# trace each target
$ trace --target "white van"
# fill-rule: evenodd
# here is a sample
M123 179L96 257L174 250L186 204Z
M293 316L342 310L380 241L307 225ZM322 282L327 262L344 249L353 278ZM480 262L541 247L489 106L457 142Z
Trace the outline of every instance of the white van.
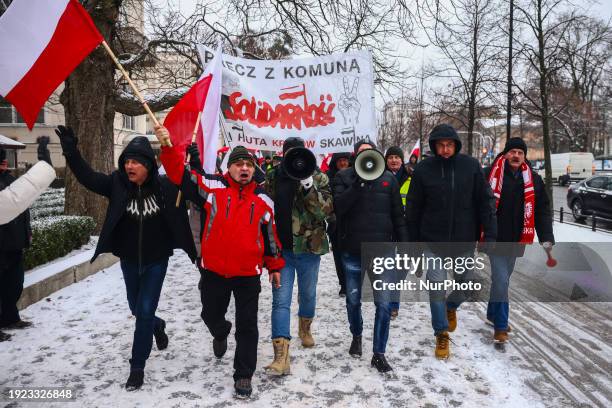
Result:
M570 181L576 181L583 180L595 174L594 161L594 157L592 153L588 152L572 152L568 153L551 154L551 161L552 177L553 181L558 181L559 185L563 186L567 185ZM543 168L537 172L544 178L544 170Z

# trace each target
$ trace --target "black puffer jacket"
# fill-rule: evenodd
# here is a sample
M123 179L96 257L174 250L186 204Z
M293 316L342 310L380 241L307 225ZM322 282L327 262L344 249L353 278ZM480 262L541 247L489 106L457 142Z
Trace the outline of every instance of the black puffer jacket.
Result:
M378 242L407 241L408 238L399 188L396 178L387 170L379 179L365 183L364 187L358 187L356 182L357 178L354 168L349 168L338 172L333 182L334 207L338 221L338 243L341 251L360 256L362 242Z
M461 140L455 136L456 154L447 159L436 155L418 163L412 176L410 188L407 196L406 217L411 240L415 242L477 242L482 226L486 241L495 241L497 233L495 213L495 201L490 187L485 178L479 162L470 156L460 154ZM439 138L432 136L429 140L431 151L436 152L435 143Z
M130 142L119 158L119 169L108 175L96 172L85 162L77 150L65 151L66 162L79 182L88 189L109 199L109 203L106 215L92 262L102 253L121 251L122 245L112 241L117 239L116 229L124 217L130 196L133 196L135 184L130 182L124 169L125 157L127 153L137 154L146 157L151 166L148 179L142 186L151 191L155 196L157 204L160 208L165 227L160 233L167 231L170 235L164 238L171 249L183 249L193 261L196 256L196 252L190 229L184 199L177 209L175 204L178 190L166 177L158 174L154 153L147 139L143 137L137 137ZM146 257L146 253L153 249L141 246L140 251L134 259Z
M523 228L524 210L524 183L521 171L515 174L508 163L506 162L500 200L497 210L497 242L519 242ZM535 199L534 224L540 242L544 242L548 241L554 243L554 239L550 206L550 201L545 189L544 183L541 177L534 171L532 171ZM492 168L488 166L485 170L485 176L488 178Z
M30 223L30 213L27 209L11 221L5 224L0 226L0 252L5 251L15 251L22 250L29 247L30 243L31 230ZM2 171L0 174L0 191L3 190L16 180L8 171Z

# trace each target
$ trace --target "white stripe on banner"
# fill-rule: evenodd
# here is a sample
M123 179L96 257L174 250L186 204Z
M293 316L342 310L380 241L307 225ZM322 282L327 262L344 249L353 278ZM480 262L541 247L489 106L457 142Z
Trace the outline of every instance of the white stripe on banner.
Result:
M70 0L14 0L11 5L0 18L0 95L7 95L27 73L50 42L58 23Z

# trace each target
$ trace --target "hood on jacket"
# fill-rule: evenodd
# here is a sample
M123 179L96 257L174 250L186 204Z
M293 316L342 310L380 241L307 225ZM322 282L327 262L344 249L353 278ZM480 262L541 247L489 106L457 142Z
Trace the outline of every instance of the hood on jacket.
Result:
M429 145L432 153L436 156L438 156L436 152L435 143L436 141L444 139L449 139L454 140L456 144L455 155L459 154L462 147L462 143L455 129L451 125L445 124L439 124L432 129L429 136Z
M143 136L138 136L131 140L120 155L118 161L119 171L123 174L127 176L125 169L125 163L127 159L133 159L138 161L147 167L148 171L148 180L158 175L158 168L155 154L147 137Z

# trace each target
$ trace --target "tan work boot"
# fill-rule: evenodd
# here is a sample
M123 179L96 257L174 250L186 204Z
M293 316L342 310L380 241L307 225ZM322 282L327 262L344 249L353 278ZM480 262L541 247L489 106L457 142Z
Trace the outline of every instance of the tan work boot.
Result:
M303 347L309 348L314 346L315 344L314 340L311 333L310 329L313 319L306 318L300 317L299 320L299 330L298 334L302 342Z
M447 307L446 314L447 312L448 330L450 332L454 332L457 326L457 313L456 309L448 309Z
M448 332L442 332L436 336L436 343L435 354L436 358L441 359L447 359L450 354L450 340Z
M281 337L282 338L275 338L272 340L274 352L274 361L269 365L265 367L268 374L278 376L290 374L289 340Z
M505 343L508 339L508 331L502 330L495 330L494 335L494 342L501 343Z

